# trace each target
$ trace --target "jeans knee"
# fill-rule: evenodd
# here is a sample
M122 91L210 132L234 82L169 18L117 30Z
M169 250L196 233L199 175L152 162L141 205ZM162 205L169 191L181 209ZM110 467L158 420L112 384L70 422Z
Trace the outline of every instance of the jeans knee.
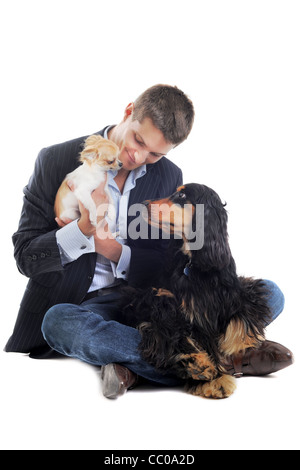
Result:
M52 307L46 312L46 313L43 320L41 329L45 340L49 343L54 333L58 323L58 319L61 318L61 306L57 305L56 305Z
M283 293L276 283L272 281L268 280L264 280L264 282L268 289L269 293L268 302L272 315L272 321L273 321L280 315L284 308L285 302L285 298Z

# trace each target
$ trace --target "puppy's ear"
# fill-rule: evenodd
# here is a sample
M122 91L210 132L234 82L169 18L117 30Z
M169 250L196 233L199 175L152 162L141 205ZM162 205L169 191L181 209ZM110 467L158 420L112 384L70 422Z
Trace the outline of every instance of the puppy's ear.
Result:
M96 159L97 157L97 151L92 147L87 147L81 152L80 159L82 161L90 161L90 162Z
M220 270L228 266L231 260L231 253L228 240L227 225L227 213L221 201L215 204L211 201L207 201L204 205L204 246L196 253L196 263L202 271Z
M97 158L98 156L99 147L102 145L105 140L102 136L98 135L92 135L87 138L86 139L84 143L84 147L81 153L80 154L80 160L81 162L88 161L86 162L91 162Z
M98 135L95 135L93 134L86 139L84 143L85 147L86 148L90 146L91 148L92 146L94 147L102 143L102 142L106 140L101 136L97 134Z

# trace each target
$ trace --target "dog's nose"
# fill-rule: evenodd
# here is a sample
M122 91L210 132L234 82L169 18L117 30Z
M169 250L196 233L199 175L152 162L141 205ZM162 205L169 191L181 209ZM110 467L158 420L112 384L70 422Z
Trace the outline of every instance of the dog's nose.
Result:
M120 168L124 165L123 164L122 162L119 162L118 166L119 164L119 168Z

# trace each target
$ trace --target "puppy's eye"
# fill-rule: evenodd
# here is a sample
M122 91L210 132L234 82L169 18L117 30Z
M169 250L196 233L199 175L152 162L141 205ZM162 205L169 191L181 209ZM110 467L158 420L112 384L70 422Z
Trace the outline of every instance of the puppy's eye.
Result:
M114 160L110 161L107 161L107 164L110 165L114 163Z
M180 197L178 198L186 198L186 194L182 192L179 192L178 196Z

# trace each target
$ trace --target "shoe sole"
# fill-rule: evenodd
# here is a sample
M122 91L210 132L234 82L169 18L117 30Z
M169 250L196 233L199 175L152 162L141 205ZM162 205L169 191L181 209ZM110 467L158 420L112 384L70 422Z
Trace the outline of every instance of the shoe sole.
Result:
M126 390L124 383L120 381L116 374L113 364L109 364L102 367L101 373L102 389L103 394L106 398L111 399L115 399L125 394Z

